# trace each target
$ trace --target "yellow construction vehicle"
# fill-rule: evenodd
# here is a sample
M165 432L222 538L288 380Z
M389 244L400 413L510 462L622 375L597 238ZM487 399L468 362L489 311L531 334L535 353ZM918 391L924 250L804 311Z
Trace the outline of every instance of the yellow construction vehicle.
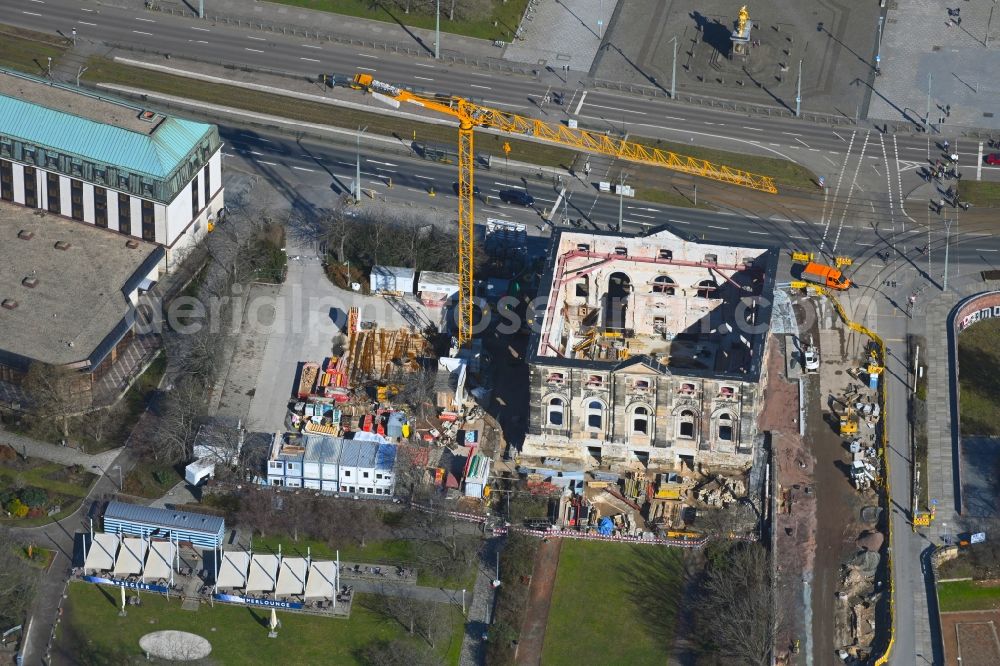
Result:
M475 127L490 128L557 144L577 150L608 155L621 159L665 168L769 193L776 193L777 189L772 178L631 142L604 134L520 116L474 103L462 97L437 94L420 94L398 86L376 80L369 74L357 74L351 78L327 74L330 84L364 91L398 109L402 101L457 118L459 124L458 161L459 290L457 343L461 347L471 340L473 327L474 177L473 131Z
M855 410L851 407L847 407L844 413L839 415L839 434L842 436L857 434L859 429L859 422Z
M804 262L809 262L813 261L814 257L814 253L807 252L791 251L791 257L793 261Z
M853 265L853 259L849 257L839 256L835 258L835 264L838 268Z

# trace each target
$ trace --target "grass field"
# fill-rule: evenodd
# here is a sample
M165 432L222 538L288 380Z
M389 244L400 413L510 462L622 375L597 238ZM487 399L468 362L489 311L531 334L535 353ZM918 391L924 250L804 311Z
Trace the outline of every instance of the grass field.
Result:
M950 612L980 610L1000 609L1000 586L987 586L975 581L952 581L938 584L937 588L940 607L940 612Z
M357 0L273 0L278 3L341 14L433 30L435 26L435 15L433 11L404 13L403 3L387 1ZM528 0L492 0L492 12L480 20L459 20L457 12L455 21L448 21L450 2L443 0L441 4L441 32L493 40L511 41L511 37L521 19ZM447 39L442 36L442 48L447 48ZM433 41L426 46L433 49Z
M1000 348L995 344L1000 331L1000 320L990 319L974 324L958 335L961 434L965 436L978 435L1000 435L1000 394L995 379L1000 369Z
M69 41L60 39L49 35L4 25L0 27L0 66L18 70L35 75L45 75L47 67L47 58L51 57L54 65L69 46Z
M417 142L454 148L457 142L457 124L453 127L419 122L393 116L346 108L280 95L251 91L235 86L205 82L124 65L99 57L88 60L88 69L83 78L90 83L113 83L226 106L308 122L353 129L367 125L367 133L396 137L408 147L415 134ZM506 140L511 146L510 158L543 166L568 166L572 164L574 152L563 148L478 132L475 141L476 154L503 155L503 145Z
M986 207L1000 207L1000 183L983 181L976 182L962 179L958 184L960 200L969 201L973 206Z
M674 626L655 611L655 587L665 593L678 583L680 554L676 550L654 547L567 540L562 547L545 636L542 663L555 666L594 663L595 655L613 656L613 663L661 665L665 663L673 642Z
M70 585L67 611L59 629L54 654L62 656L75 655L82 659L73 663L105 663L97 660L97 656L140 657L139 638L149 632L172 629L198 634L212 642L211 662L225 665L260 664L359 664L358 651L374 641L386 641L407 636L401 626L363 608L363 594L355 600L350 620L334 619L278 611L282 626L277 639L268 639L266 624L270 614L266 610L220 604L211 607L203 604L197 612L181 610L179 598L166 599L156 594L142 594L142 607L129 606L127 618L118 617L117 589L76 582ZM461 612L457 609L454 615L455 628L449 644L439 646L440 657L457 665L462 635Z

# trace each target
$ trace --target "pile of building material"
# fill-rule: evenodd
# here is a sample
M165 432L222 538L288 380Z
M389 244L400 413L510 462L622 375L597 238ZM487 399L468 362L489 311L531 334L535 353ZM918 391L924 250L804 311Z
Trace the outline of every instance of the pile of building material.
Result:
M869 650L875 634L875 609L881 595L879 582L874 581L882 558L877 551L865 549L858 552L842 567L840 585L836 597L839 603L836 609L835 640L839 654L852 658L863 660Z
M347 355L346 374L350 384L356 384L365 380L388 380L397 375L400 370L412 372L421 369L420 359L431 358L434 352L422 333L406 329L381 329L374 326L364 326L363 322L358 330L349 336L349 347Z
M728 478L721 475L720 474L700 485L696 490L696 498L698 502L709 507L724 508L737 501L746 495L746 485L742 478Z

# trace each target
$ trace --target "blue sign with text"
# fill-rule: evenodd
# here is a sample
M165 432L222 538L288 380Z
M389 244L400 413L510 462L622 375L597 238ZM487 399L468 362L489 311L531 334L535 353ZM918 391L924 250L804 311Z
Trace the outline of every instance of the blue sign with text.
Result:
M169 593L169 587L139 582L128 581L94 576L83 576L82 580L93 583L111 585L122 587L129 589L162 593Z
M247 605L283 609L291 609L296 610L305 608L303 603L261 598L246 597L235 595L216 593L212 598L218 601L230 603L237 603Z

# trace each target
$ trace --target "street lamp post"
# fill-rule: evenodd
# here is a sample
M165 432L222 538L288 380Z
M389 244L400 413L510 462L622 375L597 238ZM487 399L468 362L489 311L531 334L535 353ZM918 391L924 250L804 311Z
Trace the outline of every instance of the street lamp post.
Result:
M48 78L51 78L52 74L51 68L52 58L53 57L47 57L47 74Z
M926 127L929 123L929 118L931 102L931 92L932 76L930 72L928 72L927 98L926 99L926 110L924 122Z
M437 0L436 5L436 17L435 40L435 59L440 59L440 0Z
M205 15L204 14L204 0L199 0L199 17L200 19L204 19Z
M670 97L672 101L676 99L676 74L677 52L677 38L676 36L672 38L673 46L672 73Z
M880 70L880 59L881 42L884 19L884 17L880 15L878 26L877 49L875 60L875 68L877 74Z
M119 486L120 492L123 492L123 474L122 469L120 465L115 465L110 469L117 469L119 473Z
M80 85L80 79L83 73L87 71L90 68L82 66L81 66L78 68L78 72L76 76L76 86L79 87Z
M797 91L796 98L796 108L795 113L796 117L800 117L801 113L801 77L802 59L800 59L798 69Z
M72 40L74 47L75 47L77 42L76 39L77 35L77 31L74 27L71 32Z
M604 0L601 0L600 4L600 8L599 17L597 21L597 25L599 30L599 39L603 39L603 12Z
M953 220L945 219L944 221L946 232L946 239L945 252L944 269L942 290L946 292L948 289L949 254L950 246L950 231Z
M361 201L361 178L360 155L360 137L367 129L367 125L363 128L359 127L357 134L356 170L355 186L355 190L354 194L356 203Z

